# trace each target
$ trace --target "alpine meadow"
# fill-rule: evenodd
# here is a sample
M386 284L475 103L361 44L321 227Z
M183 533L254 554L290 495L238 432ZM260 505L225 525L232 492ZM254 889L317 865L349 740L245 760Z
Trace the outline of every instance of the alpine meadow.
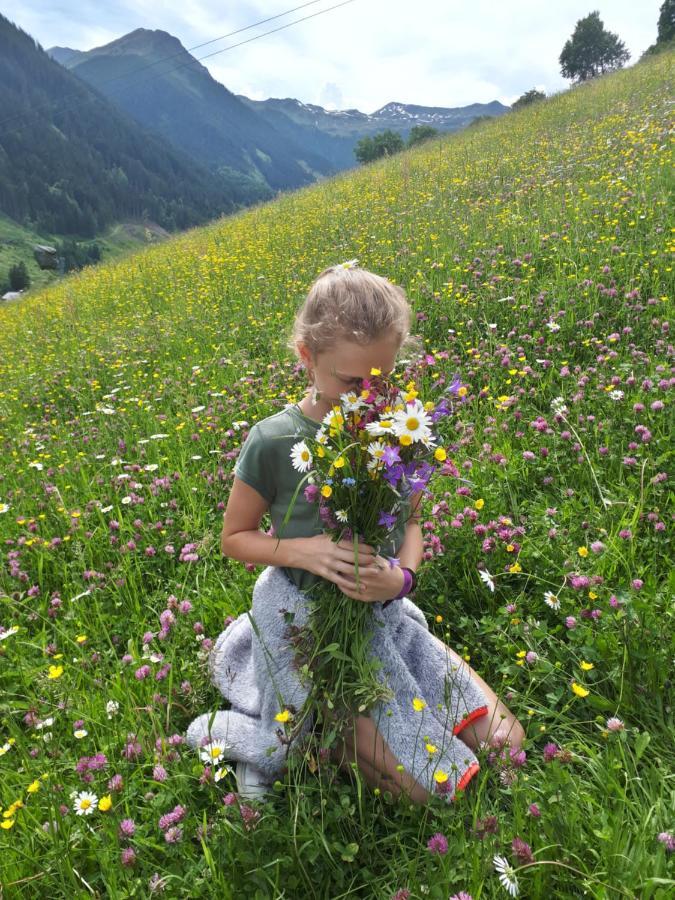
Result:
M673 230L673 50L501 116L238 212L111 264L88 268L0 310L0 415L3 457L0 484L0 896L10 898L346 898L622 898L667 898L675 892L675 776L673 771L674 577L672 549ZM400 359L392 377L454 410L438 427L447 458L423 502L424 555L416 596L432 632L452 647L497 691L527 730L519 753L479 750L480 773L455 802L415 806L322 759L306 758L303 779L278 781L265 803L239 799L232 767L186 746L185 729L195 715L227 705L208 678L208 650L226 623L247 610L259 567L222 557L219 536L235 459L252 423L302 398L306 375L287 347L293 317L311 282L325 267L350 258L406 288L424 352Z

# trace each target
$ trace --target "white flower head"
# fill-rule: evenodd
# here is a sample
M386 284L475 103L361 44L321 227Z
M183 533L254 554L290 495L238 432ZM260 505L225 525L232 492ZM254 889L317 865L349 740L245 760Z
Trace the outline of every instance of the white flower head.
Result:
M199 751L200 759L204 762L211 764L219 762L224 756L226 750L231 748L222 741L214 740L202 747Z
M399 437L403 435L409 436L414 443L420 441L424 438L430 438L432 433L430 427L431 422L425 409L423 404L416 398L411 402L407 402L405 409L394 412L394 433Z
M108 719L111 719L119 710L120 705L118 701L113 700L109 700L106 704L106 711Z
M291 452L291 457L293 468L300 472L307 472L312 467L313 459L312 453L304 440L293 445Z
M504 857L497 855L493 857L493 864L496 870L499 874L499 878L502 885L511 896L517 896L519 891L518 882L513 868Z
M358 259L354 258L354 259L349 260L339 264L337 264L336 268L349 269L358 267Z
M481 579L488 587L493 593L495 589L494 582L490 573L486 570L479 570L479 575Z
M565 404L564 397L558 396L551 401L551 408L554 415L562 415L568 412L568 410Z
M560 330L560 325L559 325L551 320L549 320L546 324L550 331L552 332L556 332Z
M393 416L379 418L380 420L366 424L365 427L369 434L376 436L395 433L395 422Z
M558 597L550 591L546 591L544 594L544 600L547 605L551 608L555 610L560 609L560 601Z
M96 794L86 791L81 791L76 795L73 806L74 810L77 815L90 815L94 810L98 802L98 798Z
M348 523L348 515L346 510L340 509L335 512L335 515L339 522L344 523Z

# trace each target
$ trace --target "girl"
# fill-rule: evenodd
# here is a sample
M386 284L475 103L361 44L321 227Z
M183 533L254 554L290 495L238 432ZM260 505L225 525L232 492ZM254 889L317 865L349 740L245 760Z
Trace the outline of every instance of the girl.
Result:
M231 559L267 566L254 584L252 614L242 614L217 638L209 659L212 680L231 704L232 709L199 716L188 728L187 742L215 760L221 757L236 759L239 793L246 797L262 796L273 779L284 772L284 730L278 726L280 709L299 709L307 693L294 669L292 630L307 621L307 599L313 585L324 578L335 583L347 597L373 605L373 617L380 625L378 652L396 697L392 704L368 710L340 735L330 757L347 771L355 762L371 787L407 795L415 804L428 802L431 790L451 795L465 788L479 767L473 751L483 745L519 747L524 737L523 728L492 690L457 654L430 633L423 613L409 598L423 553L420 513L421 490L408 497L388 545L379 553L364 543L359 550L359 585L357 589L353 544L349 541L335 542L323 531L316 504L308 503L301 491L280 539L259 530L260 519L268 510L277 534L301 475L291 466L290 447L304 436L315 434L325 415L376 368L389 375L401 350L420 346L409 333L411 311L404 290L380 275L361 269L354 260L325 269L314 281L296 318L289 345L307 370L310 386L303 399L253 425L240 451L223 523L220 550ZM434 780L418 750L421 727L421 746L439 762L445 781ZM391 567L386 557L398 557L399 565Z

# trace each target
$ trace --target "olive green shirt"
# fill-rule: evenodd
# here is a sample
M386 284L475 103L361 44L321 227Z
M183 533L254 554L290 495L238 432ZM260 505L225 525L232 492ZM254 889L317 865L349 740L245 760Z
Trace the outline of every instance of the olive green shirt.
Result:
M304 482L297 495L292 512L282 532L282 523L298 485L306 475L293 468L290 454L292 446L306 437L314 437L322 424L306 416L297 405L289 405L282 410L255 423L251 428L238 456L234 469L234 475L253 488L267 501L275 536L284 538L310 537L321 533L325 530L319 515L319 502L308 502L303 491L309 482ZM409 497L402 501L396 523L388 537L388 543L381 548L379 555L396 557L405 537L406 523L410 514L411 504ZM320 576L300 568L281 567L287 576L304 592L321 580Z

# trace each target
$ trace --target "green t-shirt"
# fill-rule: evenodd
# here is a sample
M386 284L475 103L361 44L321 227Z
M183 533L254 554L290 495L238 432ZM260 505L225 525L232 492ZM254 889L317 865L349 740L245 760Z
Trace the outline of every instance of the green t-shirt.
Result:
M290 454L292 446L305 437L314 437L321 424L306 416L297 405L289 405L282 410L255 423L251 428L238 456L234 470L235 475L258 492L269 504L269 512L275 535L279 536L283 520L299 483L306 476L293 468ZM280 538L312 537L323 532L324 528L320 518L318 501L311 503L304 497L305 482L298 492L293 510ZM380 555L396 557L405 537L406 524L411 508L410 498L402 499L396 524L389 534L389 543L381 548ZM303 592L322 579L305 569L282 567L287 575Z

